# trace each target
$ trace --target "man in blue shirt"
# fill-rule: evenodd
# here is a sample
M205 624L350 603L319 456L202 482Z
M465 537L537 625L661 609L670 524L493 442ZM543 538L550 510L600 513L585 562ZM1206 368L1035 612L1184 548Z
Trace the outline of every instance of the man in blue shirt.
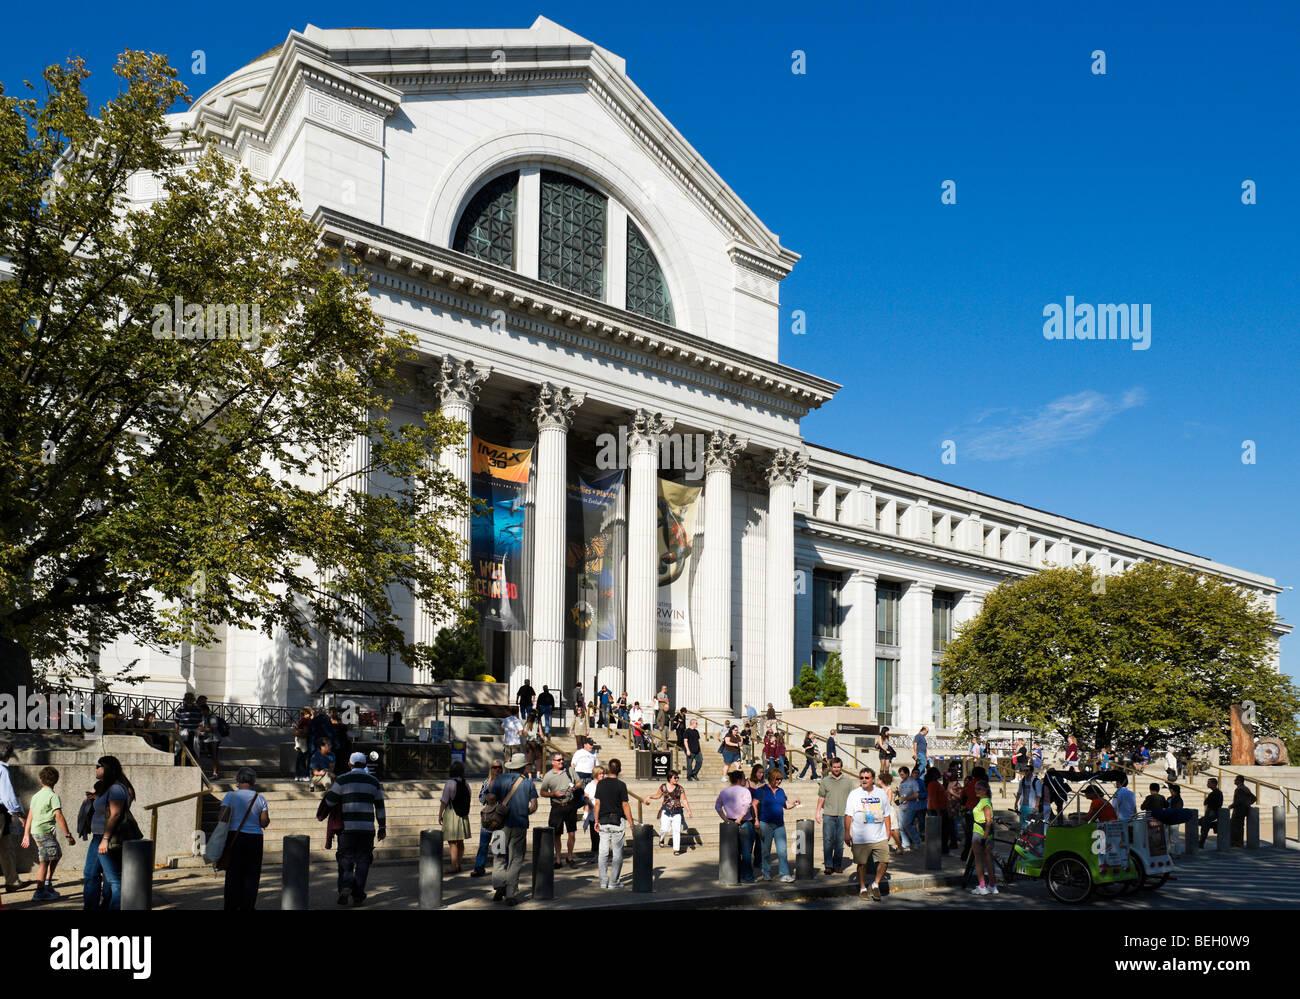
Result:
M927 740L928 726L923 725L915 737L913 746L915 765L914 770L922 775L926 772L928 764L928 744Z
M493 851L497 858L492 874L495 902L503 900L512 907L518 903L518 884L525 856L529 816L537 810L539 800L536 785L522 774L528 765L527 757L521 753L515 753L506 764L506 773L493 780L488 792L499 802L506 803L508 813L505 827L493 833Z
M1125 774L1118 778L1119 788L1114 797L1113 804L1120 821L1126 821L1132 818L1136 812L1137 808L1135 793L1127 787L1128 779Z

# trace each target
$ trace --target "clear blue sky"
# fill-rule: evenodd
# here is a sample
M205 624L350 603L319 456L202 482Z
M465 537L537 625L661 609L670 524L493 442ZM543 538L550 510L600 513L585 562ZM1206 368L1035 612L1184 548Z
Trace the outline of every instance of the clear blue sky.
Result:
M1295 419L1300 301L1300 111L1300 7L1293 3L1096 3L1065 13L1039 3L651 4L500 2L480 8L392 2L380 5L265 3L118 5L15 6L0 44L6 93L53 61L79 53L98 74L91 95L106 96L113 57L126 46L169 53L195 95L309 22L325 27L527 27L539 12L626 58L631 77L801 261L783 285L782 361L846 385L834 401L803 424L809 440L1275 576L1283 586L1300 582L1295 501L1300 475ZM1130 302L1152 305L1152 347L1134 352L1127 343L1045 340L1042 310L1070 295L1079 303ZM1298 636L1283 642L1284 669L1300 674ZM1300 620L1300 599L1289 590L1278 601L1283 618ZM807 312L808 334L789 335L793 309ZM195 48L206 52L206 77L188 72ZM957 205L940 204L940 184L957 184ZM1256 182L1258 204L1242 205L1241 184ZM791 73L793 50L806 52L806 75ZM940 461L946 438L958 445L955 466ZM1106 52L1106 75L1090 71L1095 49ZM1245 440L1255 442L1256 464L1242 464Z

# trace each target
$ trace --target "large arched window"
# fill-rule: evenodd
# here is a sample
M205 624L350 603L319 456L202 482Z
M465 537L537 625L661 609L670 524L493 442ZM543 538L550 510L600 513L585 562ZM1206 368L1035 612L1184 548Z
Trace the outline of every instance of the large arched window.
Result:
M666 277L644 232L620 206L590 184L558 171L525 167L490 180L471 197L456 226L451 249L500 266L520 270L543 281L600 300L669 325L675 325L674 309ZM524 215L537 220L537 255L534 262L531 246L520 246L519 232L531 234L529 225L520 223ZM616 252L611 253L607 240L626 249L625 269ZM611 276L607 271L611 261L624 273Z
M588 185L571 177L550 171L541 171L539 279L598 299L603 297L607 198Z
M453 249L492 263L511 268L515 266L514 247L515 237L516 195L519 173L514 171L489 182L471 199L458 224L453 243Z
M629 217L627 225L626 309L670 325L674 325L674 315L670 294L661 269L655 256L643 234Z

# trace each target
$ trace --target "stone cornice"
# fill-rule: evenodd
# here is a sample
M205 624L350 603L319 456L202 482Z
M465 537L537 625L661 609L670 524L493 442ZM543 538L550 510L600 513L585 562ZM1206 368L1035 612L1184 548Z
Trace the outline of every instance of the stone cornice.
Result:
M1021 578L1032 574L1038 570L1030 566L992 559L918 540L913 540L893 535L883 535L876 532L796 516L796 531L809 536L844 542L859 547L978 571L1007 578Z
M681 380L705 384L715 391L742 397L798 417L826 402L840 388L838 384L747 354L564 289L322 207L312 216L322 233L322 241L356 255L376 276L389 275L399 279L401 288L444 288L468 306L489 315L497 310L533 319L552 328L583 333L596 353L602 344L643 359L647 365Z

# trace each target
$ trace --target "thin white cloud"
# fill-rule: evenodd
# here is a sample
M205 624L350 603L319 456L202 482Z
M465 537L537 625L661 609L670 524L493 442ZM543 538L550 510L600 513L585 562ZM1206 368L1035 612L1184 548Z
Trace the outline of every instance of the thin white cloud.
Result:
M1019 458L1044 452L1091 437L1116 415L1144 403L1146 398L1143 388L1132 388L1120 395L1112 396L1089 390L1061 397L1033 410L999 408L982 413L963 429L951 435L961 457L974 460L994 461Z

